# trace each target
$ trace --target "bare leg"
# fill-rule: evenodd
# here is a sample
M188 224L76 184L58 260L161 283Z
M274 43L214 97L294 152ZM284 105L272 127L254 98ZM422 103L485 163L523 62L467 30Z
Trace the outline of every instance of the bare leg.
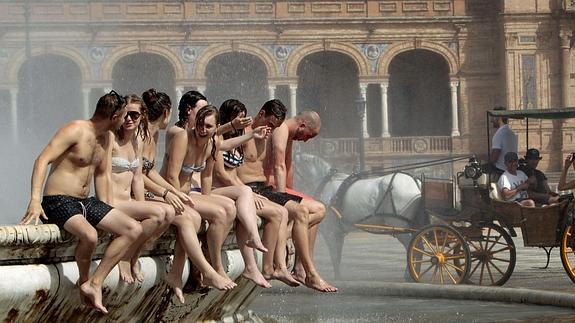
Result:
M112 269L121 259L124 255L126 251L130 246L142 233L142 227L138 222L116 209L113 209L101 220L97 227L101 229L112 233L119 236L111 242L107 248L99 265L91 278L80 286L80 292L89 299L95 308L103 313L107 313L107 309L103 306L102 299L102 285L104 280Z
M235 200L237 209L237 218L244 226L248 234L248 239L246 243L248 246L263 252L268 252L268 248L265 247L260 238L257 226L256 209L252 190L247 186L229 186L225 187L217 188L213 190L214 193L228 197Z
M231 228L235 217L235 207L233 201L222 196L210 195L190 194L195 204L194 209L200 214L202 218L206 219L209 223L207 234L207 241L211 264L216 271L225 278L229 278L223 267L221 255L221 248L225 239Z
M249 235L248 231L243 224L238 222L236 228L236 234L238 243L244 262L245 268L242 274L242 276L252 281L259 286L265 288L270 288L271 286L267 281L259 270L254 254L254 250L248 246L246 242Z
M214 287L220 290L229 290L236 286L229 278L219 275L206 260L202 252L199 241L197 238L197 231L195 221L191 218L196 216L199 220L199 216L195 211L190 210L196 214L191 213L183 214L175 218L173 223L178 229L178 244L176 248L172 270L166 277L166 282L173 288L180 302L184 303L183 294L181 290L183 285L181 279L185 262L185 256L187 255L195 266L199 269L203 276L203 281L206 285ZM199 221L197 226L199 227Z
M77 263L79 275L79 280L75 283L79 287L89 279L89 272L93 254L97 246L98 238L97 232L95 228L91 226L83 216L80 214L72 217L64 224L64 229L77 237L79 241L75 251L75 259ZM90 302L81 294L81 302L86 305L91 306Z
M315 246L319 225L325 216L325 206L320 202L314 200L304 199L299 204L303 206L308 209L309 215L308 235L309 241L309 245L310 255L313 262L314 256L314 252ZM303 281L305 281L305 271L301 263L301 258L297 256L294 266L295 271L298 273L298 277Z
M293 220L293 224L292 235L297 254L305 271L305 277L301 278L307 287L324 292L335 292L337 289L322 279L316 269L310 254L308 235L309 215L307 208L294 201L289 201L285 206L289 213L290 218ZM294 275L294 278L298 279L298 272L296 271Z
M133 244L128 250L119 264L120 274L120 278L127 283L132 283L136 281L142 282L144 277L141 272L138 260L139 255L145 244L150 238L164 232L169 226L175 215L173 207L163 203L157 202L128 200L130 201L117 201L114 206L121 211L133 218L140 221L143 229L143 233Z

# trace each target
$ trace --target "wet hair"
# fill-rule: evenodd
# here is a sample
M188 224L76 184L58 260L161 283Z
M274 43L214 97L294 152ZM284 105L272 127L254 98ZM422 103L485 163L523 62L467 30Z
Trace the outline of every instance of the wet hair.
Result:
M317 131L321 128L321 120L318 113L314 111L308 110L304 111L301 111L294 117L298 120L302 121L310 130Z
M124 96L125 103L126 101L126 106L133 103L140 105L140 122L136 134L136 138L139 134L144 141L149 137L148 122L148 116L147 108L144 101L138 96L134 94ZM123 139L123 124L116 132L117 136L121 139Z
M283 103L279 100L277 99L273 99L264 103L264 104L261 109L265 112L265 117L274 116L279 120L283 122L286 116L287 110Z
M242 112L247 116L247 110L244 104L240 101L236 99L228 99L221 104L219 111L219 115L220 123L223 124L230 122L238 116ZM238 137L244 134L244 129L234 129L230 131L223 134L223 138L226 139ZM243 157L243 149L241 145L236 148L236 149L239 154Z
M189 116L189 109L195 107L198 101L202 100L207 101L207 99L204 95L197 91L192 90L185 93L181 98L179 102L178 111L178 116L179 120L174 124L179 127L184 128L184 126L188 120Z
M169 97L166 93L162 92L157 92L153 87L142 94L142 98L147 108L147 120L150 122L154 122L160 118L166 110L171 110L171 101Z
M493 108L493 110L497 111L501 111L508 110L505 107L499 106L497 106ZM508 124L508 118L506 117L501 117L502 121L504 124Z
M115 113L122 109L125 105L125 101L119 94L112 90L111 92L106 94L99 98L98 103L97 101L96 109L93 115L95 117L109 119L111 119Z
M216 128L219 124L219 114L218 110L215 106L211 105L206 105L199 110L196 115L196 119L195 128L197 129L204 125L206 117L213 115L215 116ZM216 133L214 133L210 139L212 142L211 157L212 155L213 160L216 160L216 150L215 139Z

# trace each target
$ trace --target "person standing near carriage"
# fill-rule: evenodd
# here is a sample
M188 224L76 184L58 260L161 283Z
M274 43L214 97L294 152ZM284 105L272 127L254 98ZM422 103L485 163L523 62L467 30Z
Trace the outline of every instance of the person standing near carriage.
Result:
M535 203L528 195L527 190L534 181L534 177L531 181L524 172L518 169L518 155L514 152L507 152L504 157L504 160L507 167L506 171L499 178L497 185L505 201L512 202L516 202L523 206L530 207L534 207Z
M518 140L517 136L509 126L507 117L492 116L491 120L493 127L497 129L492 139L490 159L490 164L493 166L492 171L498 175L501 175L507 168L504 158L508 152L513 152L517 153L518 149ZM493 110L499 111L500 110L507 110L503 107L495 107Z
M273 186L277 192L291 194L302 198L300 203L306 207L309 213L308 235L309 243L309 253L312 260L313 260L315 242L317 236L319 225L325 216L325 206L308 195L295 191L293 185L292 149L294 141L299 141L306 142L318 135L321 127L321 120L319 114L314 111L302 111L295 116L286 120L278 127L273 132L268 143L268 151L264 163L264 172L267 184ZM294 267L293 276L301 282L305 282L306 274L301 257L297 257Z

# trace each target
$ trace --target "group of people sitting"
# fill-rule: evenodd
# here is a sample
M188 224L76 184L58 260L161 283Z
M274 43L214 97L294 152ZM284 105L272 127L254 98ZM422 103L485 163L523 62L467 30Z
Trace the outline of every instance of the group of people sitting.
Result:
M114 266L118 265L121 279L127 283L141 282L145 278L137 260L147 241L161 235L171 224L177 228L177 235L172 268L165 278L180 302L184 302L182 277L187 256L201 274L203 285L227 291L237 286L226 274L221 257L221 247L235 222L237 242L245 264L242 276L265 288L272 287L267 280L274 279L295 287L301 284L322 292L334 292L338 289L322 279L314 264L313 253L319 225L325 214L324 204L293 190L293 176L291 164L291 148L294 140L306 141L319 133L321 122L317 112L304 111L286 121L286 108L278 99L265 102L255 117L249 117L244 103L233 99L227 100L218 108L209 104L207 98L197 91L189 91L182 96L178 108L178 123L168 128L172 109L171 100L167 94L151 89L139 95L121 96L114 91L101 96L91 119L74 121L59 129L35 161L32 177L31 199L21 224L54 223L79 239L75 254L79 272L77 284L83 304L107 314L102 298L102 283ZM116 237L108 246L96 270L90 275L90 265L98 240L97 228L111 233ZM292 237L297 255L293 271L289 271L286 264L286 240ZM160 170L157 166L156 153L160 131L166 129L165 152ZM209 223L206 234L207 258L202 251L197 235L203 220ZM254 250L263 252L262 270L257 266ZM258 235L257 216L263 219L263 236ZM92 178L97 197L89 197Z
M492 165L490 168L492 173L498 176L497 187L502 197L505 201L513 201L527 207L531 207L549 205L559 202L561 198L559 194L550 189L547 178L543 172L537 169L539 163L542 158L538 149L532 148L527 150L523 160L520 162L517 152L518 141L516 134L508 127L508 118L495 116L491 120L492 124L497 130L493 137L492 142L491 159ZM556 190L564 191L575 188L575 180L566 183L566 178L568 170L572 165L575 169L573 154L569 154L565 158L561 176ZM501 110L505 108L498 107L494 110Z

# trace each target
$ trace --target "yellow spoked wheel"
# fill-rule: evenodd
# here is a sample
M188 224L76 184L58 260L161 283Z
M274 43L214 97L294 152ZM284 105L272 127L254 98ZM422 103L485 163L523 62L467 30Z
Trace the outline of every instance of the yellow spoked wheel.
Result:
M481 235L466 237L471 254L471 262L468 282L473 284L491 286L501 286L509 279L514 269L516 261L516 251L514 243L510 235L501 226L491 223L485 223L481 225Z
M470 252L464 237L457 231L449 226L441 225L431 225L424 228L415 235L410 244L407 255L408 266L411 277L417 282L437 284L445 285L450 284L458 284L466 282L469 271L470 263Z
M568 225L563 232L560 250L561 258L562 263L565 270L572 281L575 282L575 234L573 225Z

